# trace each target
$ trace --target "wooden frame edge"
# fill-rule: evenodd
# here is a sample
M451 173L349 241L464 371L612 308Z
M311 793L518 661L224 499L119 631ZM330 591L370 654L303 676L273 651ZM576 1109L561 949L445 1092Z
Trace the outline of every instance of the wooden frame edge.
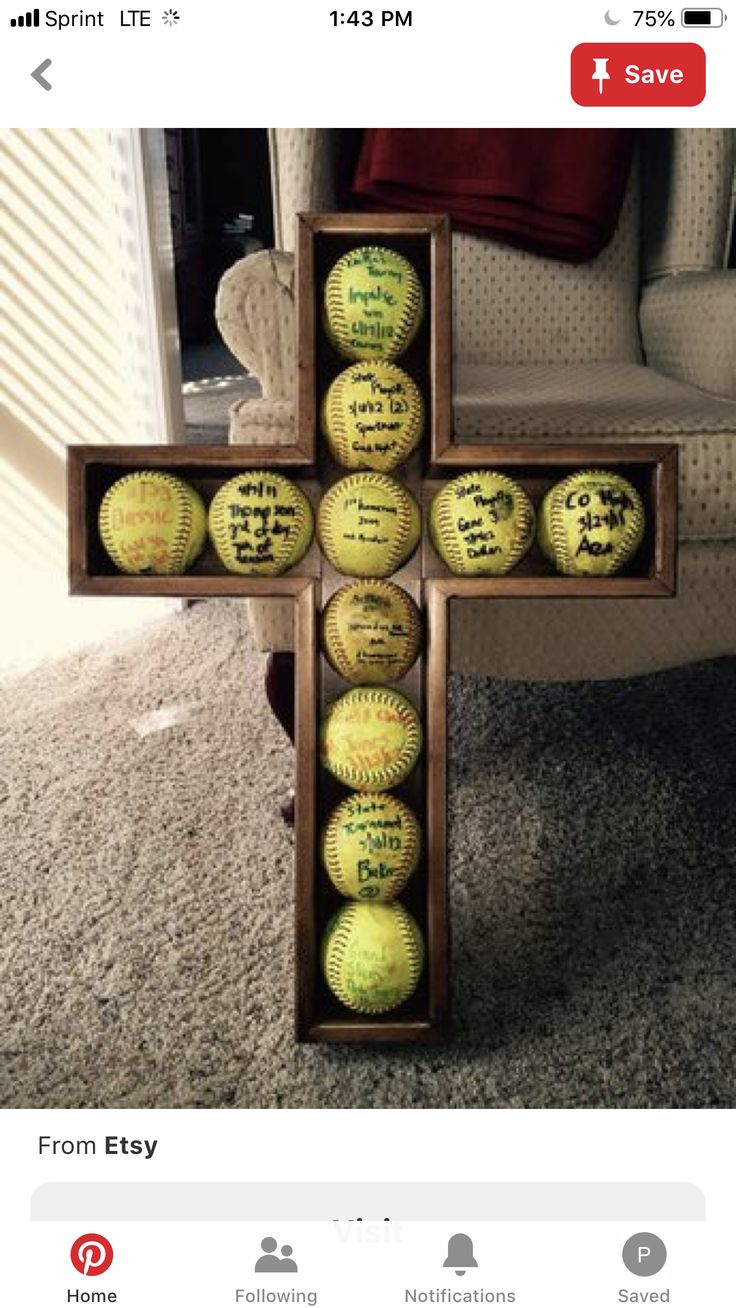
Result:
M676 462L678 447L671 443L632 444L603 441L580 441L538 442L534 440L513 443L465 444L450 443L440 459L430 461L432 468L441 470L459 465L483 467L501 463L511 466L525 467L530 464L529 454L533 451L534 461L552 466L563 465L579 460L595 460L604 465L619 463L639 464L664 463L674 454Z
M314 364L316 345L315 304L309 289L314 284L314 257L313 236L314 228L307 214L296 214L295 282L296 304L295 324L296 338L296 430L297 442L301 448L311 450L313 461L316 457L317 404L314 389Z
M429 581L425 583L426 645L426 686L425 709L426 731L426 860L428 879L428 899L427 948L429 975L430 1024L438 1040L444 1040L449 1032L449 926L446 822L447 808L447 674L449 659L449 596L442 586Z
M303 211L297 215L299 223L313 232L324 231L349 235L356 231L373 229L388 233L403 234L406 230L434 235L446 227L449 232L449 219L446 214L431 212L413 212L397 210L393 212L375 212L365 210L361 211Z
M99 596L168 597L187 599L206 598L271 599L295 599L313 578L302 575L287 574L280 577L252 578L233 573L201 576L189 574L179 574L171 576L142 576L117 574L76 577L72 593L76 595Z
M295 838L294 865L295 887L294 942L295 953L294 986L295 991L294 1014L296 1039L300 1042L310 1039L316 986L318 945L314 912L314 902L317 871L317 774L318 662L318 581L311 578L295 597L294 611L295 685Z
M87 578L83 563L87 556L87 528L85 511L84 478L85 461L80 452L86 447L70 446L67 448L66 469L67 513L67 564L68 590L71 595L85 593L85 583Z
M666 450L658 464L656 474L656 493L658 504L657 534L655 541L655 564L657 577L666 589L664 593L674 597L677 592L677 572L678 538L677 528L678 510L679 446L673 445Z
M654 598L671 596L672 592L668 584L660 577L613 576L597 577L571 577L555 574L544 577L517 575L512 572L498 577L464 577L448 575L428 579L427 584L434 584L449 599L488 599L492 600L525 599L595 599Z
M276 466L306 470L314 468L314 461L302 447L296 444L280 445L247 445L243 444L211 445L68 445L67 450L67 468L73 464L81 476L84 468L89 464L113 465L123 467L138 467L142 463L152 468L165 467L174 465L189 466L193 469L210 466L227 470L238 466L255 468Z
M444 1032L431 1022L418 1020L379 1023L368 1020L360 1021L330 1019L309 1025L301 1038L302 1042L318 1043L407 1045L411 1044L434 1045L443 1043L446 1037Z
M429 466L451 443L452 423L452 254L451 227L449 217L445 215L434 230L430 250L430 264L433 293L432 318L430 337L431 371L433 386L433 421L429 445Z

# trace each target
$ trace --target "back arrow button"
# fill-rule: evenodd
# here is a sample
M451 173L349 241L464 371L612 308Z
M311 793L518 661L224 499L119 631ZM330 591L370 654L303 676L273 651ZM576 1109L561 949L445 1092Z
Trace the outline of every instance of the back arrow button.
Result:
M52 85L41 75L50 67L52 60L46 59L30 74L34 78L44 90L48 90L52 89Z

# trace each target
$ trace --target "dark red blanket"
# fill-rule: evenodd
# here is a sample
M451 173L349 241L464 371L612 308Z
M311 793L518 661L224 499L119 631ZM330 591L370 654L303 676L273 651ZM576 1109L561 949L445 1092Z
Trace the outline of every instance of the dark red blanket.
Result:
M354 182L354 194L361 207L449 213L453 226L494 237L540 254L573 261L592 260L611 239L618 219L632 157L634 131L620 129L366 129Z

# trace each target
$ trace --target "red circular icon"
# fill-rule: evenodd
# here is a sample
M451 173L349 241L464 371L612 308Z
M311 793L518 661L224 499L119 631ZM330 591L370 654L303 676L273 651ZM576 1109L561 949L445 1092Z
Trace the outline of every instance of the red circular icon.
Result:
M81 1274L87 1276L97 1276L107 1271L113 1262L113 1250L109 1241L99 1234L89 1233L78 1238L73 1245L70 1252L71 1260L76 1270Z

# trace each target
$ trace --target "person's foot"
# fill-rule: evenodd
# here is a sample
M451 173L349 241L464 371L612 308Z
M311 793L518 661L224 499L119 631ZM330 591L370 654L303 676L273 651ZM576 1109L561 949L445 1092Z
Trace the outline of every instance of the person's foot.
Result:
M289 827L293 827L295 822L295 792L291 789L280 805L280 810L283 821Z

